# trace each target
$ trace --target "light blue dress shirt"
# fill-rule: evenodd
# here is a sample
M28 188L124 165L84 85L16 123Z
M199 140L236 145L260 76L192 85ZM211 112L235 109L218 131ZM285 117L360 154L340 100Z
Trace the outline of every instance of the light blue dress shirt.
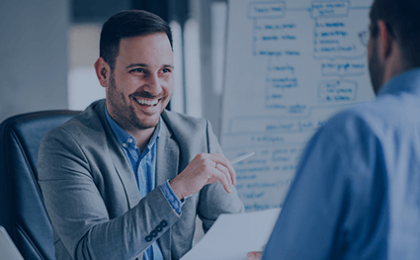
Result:
M105 105L105 112L108 122L110 125L118 142L133 170L141 197L144 197L156 187L156 148L160 133L160 127L161 123L159 123L152 135L146 148L141 152L137 146L136 148L136 139L119 126L110 116ZM180 214L182 204L170 186L168 181L160 186L166 198L177 213ZM156 240L150 247L145 250L144 257L145 260L163 260L163 255Z
M296 176L285 202L283 208L264 253L263 260L282 259L292 260L313 259L375 259L420 259L420 70L416 69L394 77L383 87L375 101L362 103L333 117L311 139L301 157Z

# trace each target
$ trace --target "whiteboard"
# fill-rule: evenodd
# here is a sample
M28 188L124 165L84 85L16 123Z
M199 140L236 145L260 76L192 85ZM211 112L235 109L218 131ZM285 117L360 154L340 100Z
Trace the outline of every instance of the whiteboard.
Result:
M280 1L230 0L228 24L224 90L222 106L222 118L221 145L228 159L256 150L256 155L234 166L237 174L237 188L240 198L244 202L246 211L253 211L281 207L294 177L299 158L305 145L311 136L334 114L360 102L372 100L374 96L369 77L366 54L367 49L359 37L360 32L368 29L371 0L335 1L286 0Z

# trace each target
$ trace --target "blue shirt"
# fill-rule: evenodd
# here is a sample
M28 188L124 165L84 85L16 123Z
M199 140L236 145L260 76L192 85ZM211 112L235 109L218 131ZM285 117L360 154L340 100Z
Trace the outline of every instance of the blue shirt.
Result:
M294 182L287 196L281 213L265 250L263 259L323 259L420 259L420 68L399 75L390 80L381 90L375 101L362 103L333 117L317 132L307 145L300 161Z
M160 133L160 127L161 123L159 123L152 135L145 149L141 152L137 146L136 148L136 139L119 126L110 116L105 105L105 114L117 140L125 155L133 170L141 198L144 197L155 188L156 172L156 146ZM180 214L182 203L175 194L167 181L160 186L166 198L177 213ZM163 260L163 256L157 241L154 241L150 247L145 250L144 257L145 260Z

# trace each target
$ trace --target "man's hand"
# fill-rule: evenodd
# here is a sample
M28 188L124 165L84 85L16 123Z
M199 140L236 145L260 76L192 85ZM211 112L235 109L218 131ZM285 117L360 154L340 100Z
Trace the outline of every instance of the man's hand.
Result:
M227 193L230 193L233 185L236 185L236 174L230 162L221 154L201 153L203 154L197 154L193 160L189 164L179 175L170 181L171 187L180 200L194 194L202 189L203 186L220 181Z
M247 255L247 259L250 260L260 260L262 257L262 252L257 252L257 251L255 252L249 252Z
M265 251L266 244L262 247L262 251L258 251L250 252L247 254L247 260L258 260L262 259L263 253L264 249Z

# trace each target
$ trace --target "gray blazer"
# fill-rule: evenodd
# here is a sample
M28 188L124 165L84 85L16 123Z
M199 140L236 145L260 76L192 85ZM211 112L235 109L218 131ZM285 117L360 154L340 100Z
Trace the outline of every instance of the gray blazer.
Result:
M105 99L93 103L83 112L63 125L52 130L45 137L40 146L38 165L39 182L47 210L53 226L57 259L142 259L143 251L157 239L165 259L179 259L191 248L195 229L195 219L197 214L203 222L203 227L206 232L221 213L236 213L243 212L243 205L234 189L231 195L226 193L220 183L205 186L200 192L186 199L180 214L176 213L168 202L159 186L166 181L172 179L184 169L197 153L222 153L221 149L208 121L166 111L162 113L161 133L157 145L157 157L156 188L143 198L140 197L133 171L107 122L104 111Z

